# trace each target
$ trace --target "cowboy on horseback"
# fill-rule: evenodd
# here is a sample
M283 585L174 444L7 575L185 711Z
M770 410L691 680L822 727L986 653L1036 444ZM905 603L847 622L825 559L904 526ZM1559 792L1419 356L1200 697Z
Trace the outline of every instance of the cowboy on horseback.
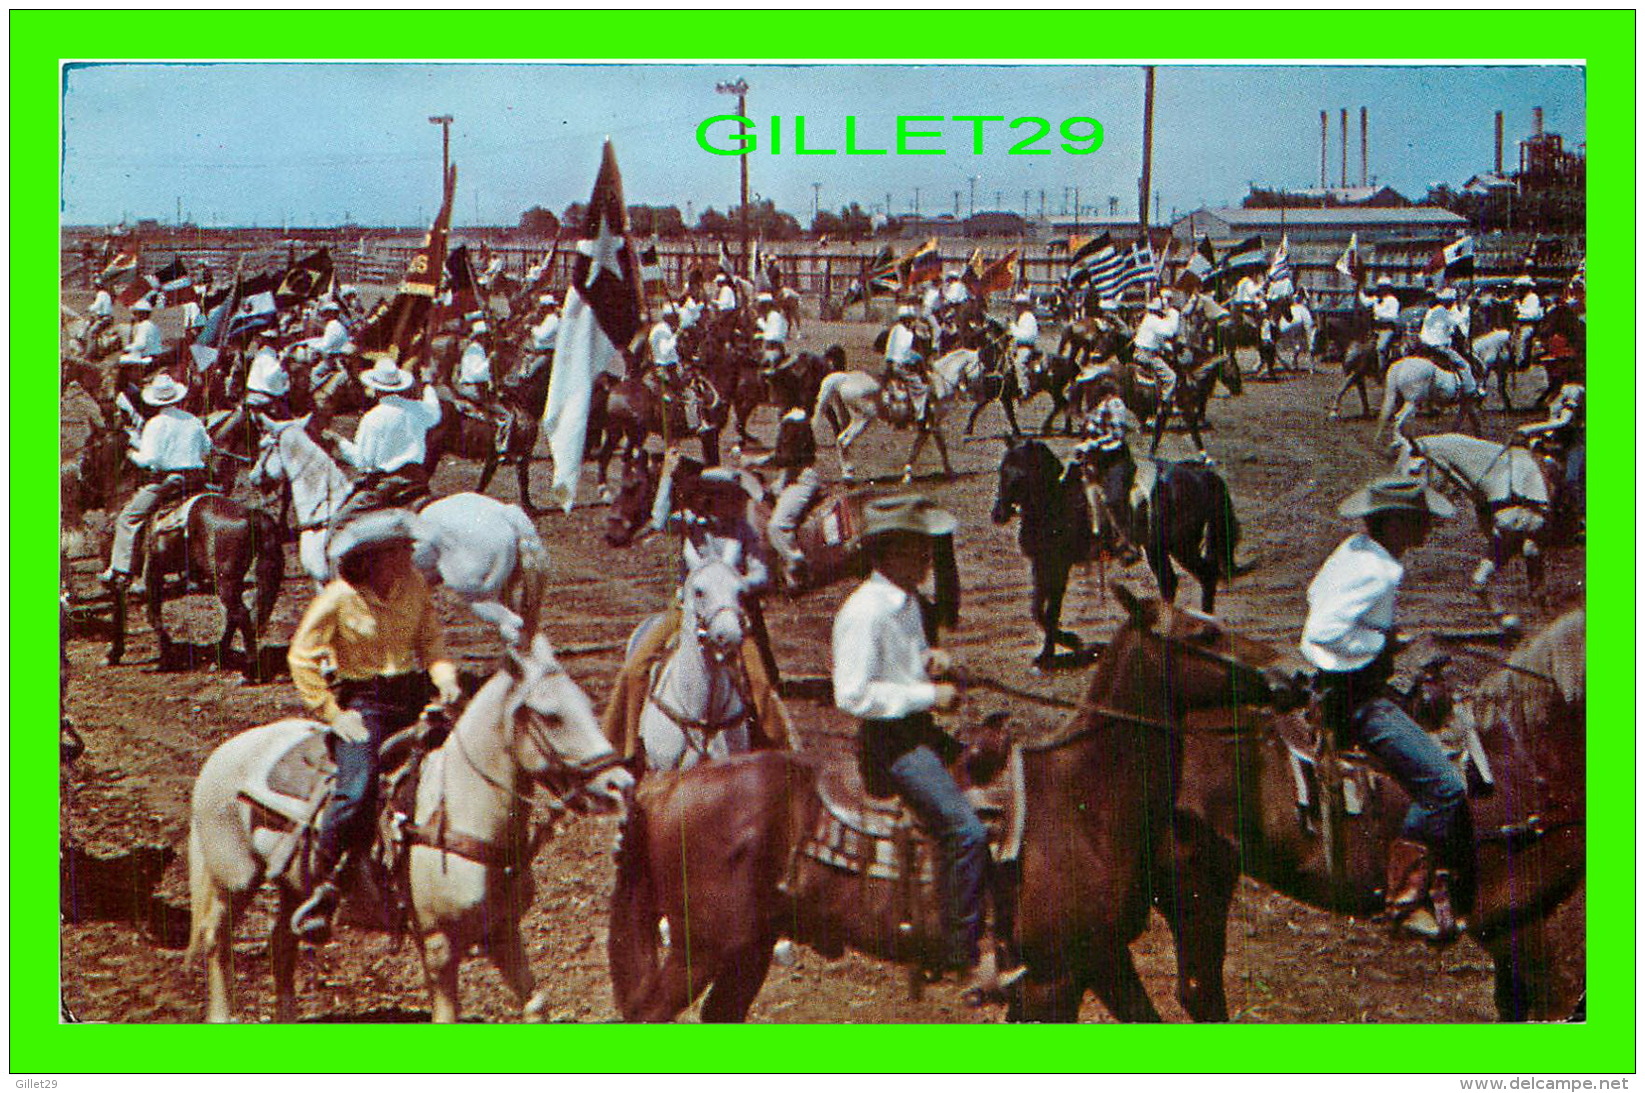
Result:
M1168 302L1162 294L1148 298L1146 312L1138 326L1134 340L1136 363L1145 369L1157 386L1161 414L1173 398L1179 378L1172 362L1180 329L1180 314ZM1157 450L1159 435L1157 430L1152 451Z
M273 331L265 329L257 332L252 339L256 349L247 370L244 386L244 403L247 409L257 411L279 420L289 420L292 416L289 405L290 379L282 363Z
M121 588L130 582L138 540L150 517L166 504L183 500L199 491L207 481L206 460L213 447L202 421L178 405L188 396L188 388L176 382L168 373L161 372L142 391L141 400L156 411L144 424L129 453L130 461L147 474L147 479L117 516L109 566L98 576L103 583Z
M121 363L136 364L147 364L163 352L164 346L158 325L153 321L153 303L146 297L131 305L131 310L134 320L131 332L131 338L120 359Z
M760 293L757 299L757 308L762 315L757 324L757 337L763 344L763 355L762 366L767 369L777 368L787 356L786 343L789 333L789 321L770 293Z
M1441 495L1409 476L1398 475L1374 481L1345 499L1338 509L1343 516L1364 518L1365 530L1346 539L1322 566L1307 590L1309 609L1300 645L1303 656L1319 670L1315 684L1326 729L1359 744L1384 764L1411 798L1401 835L1390 847L1385 894L1386 914L1399 929L1431 941L1448 941L1458 933L1449 888L1458 871L1469 867L1472 842L1465 781L1433 738L1386 694L1396 654L1407 642L1395 631L1395 597L1404 574L1403 555L1424 543L1435 516L1451 516L1454 507Z
M1515 307L1513 358L1516 369L1525 371L1532 362L1532 346L1539 326L1545 317L1544 309L1533 280L1529 275L1521 275L1514 283L1518 298Z
M915 423L926 423L929 419L929 389L930 379L925 356L920 349L923 339L917 328L918 319L915 308L905 305L899 308L897 320L887 335L884 353L888 386L900 387L908 402L910 415Z
M557 340L561 319L557 298L551 292L539 296L538 302L540 309L538 322L530 328L531 345L534 352L546 355L550 358L550 366L557 346Z
M351 863L368 850L373 837L381 745L396 732L417 722L432 684L442 706L454 705L461 697L455 663L449 657L429 585L412 561L412 516L400 510L371 513L336 531L327 548L337 576L309 606L292 639L288 659L293 682L307 707L330 726L330 747L338 768L335 783L320 819L311 875L320 879L310 896L294 913L290 927L298 938L319 944L327 940ZM322 669L332 673L330 685Z
M1103 376L1096 381L1093 394L1096 406L1084 421L1085 439L1075 447L1074 454L1081 467L1093 513L1102 515L1100 536L1116 555L1128 563L1136 559L1139 554L1128 533L1130 497L1136 474L1136 465L1126 440L1134 417L1120 396L1117 383L1112 376Z
M1419 346L1421 353L1440 367L1458 376L1464 398L1472 400L1479 397L1479 388L1473 365L1453 345L1454 341L1466 345L1466 332L1463 323L1463 314L1457 307L1457 292L1448 286L1436 293L1434 302L1424 315L1419 332Z
M492 342L489 326L482 316L473 321L469 340L461 355L453 387L459 410L494 425L493 444L500 456L508 453L512 416L506 407L499 405L494 384L491 354Z
M1038 320L1029 295L1020 293L1013 299L1019 313L1009 329L1012 342L1012 364L1016 371L1019 391L1026 395L1031 390L1030 374L1041 359L1041 355L1037 347L1039 332Z
M961 750L957 742L935 725L932 710L953 710L960 700L957 687L943 679L954 669L950 654L930 646L917 592L932 566L932 538L952 534L958 524L954 517L918 494L870 500L864 514L863 545L873 573L842 605L832 627L833 684L836 706L861 720L858 742L865 787L901 797L936 844L938 901L950 966L966 975L963 995L972 1005L997 999L1022 971L1002 975L992 945L984 951L981 942L985 921L985 879L991 863L987 832L944 764Z
M773 552L782 565L782 581L787 589L796 590L804 584L804 557L795 540L796 532L806 513L820 492L822 483L815 466L817 449L811 421L804 407L795 407L782 417L772 452L747 463L751 467L771 467L779 470L779 478L771 490L777 495L767 526L767 537Z
M414 401L401 395L417 382L410 372L398 366L391 354L384 354L359 378L363 386L377 397L377 404L360 418L354 439L334 438L341 457L364 474L333 519L336 526L361 513L384 508L409 507L428 494L427 435L443 416L438 396L432 385L425 385L421 399Z
M679 322L678 309L672 304L665 304L661 310L661 316L650 331L647 339L656 385L665 405L664 415L666 420L667 405L678 401L687 431L695 432L702 427L703 409L698 377L682 358L678 344Z
M1392 281L1386 275L1377 279L1375 293L1360 292L1359 300L1362 305L1370 309L1372 326L1376 339L1376 351L1379 370L1385 374L1388 366L1392 363L1392 356L1399 331L1400 302L1393 290Z
M114 310L112 297L103 279L99 277L96 283L96 293L87 313L89 320L84 339L88 354L93 353L100 333L113 322Z

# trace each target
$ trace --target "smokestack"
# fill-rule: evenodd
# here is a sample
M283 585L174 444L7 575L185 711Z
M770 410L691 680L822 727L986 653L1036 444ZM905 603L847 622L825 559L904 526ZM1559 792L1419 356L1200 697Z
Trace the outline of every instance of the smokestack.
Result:
M1503 147L1504 125L1504 114L1500 110L1495 112L1495 159L1494 174L1501 176L1503 169Z
M1341 132L1341 162L1340 185L1345 189L1347 185L1348 114L1347 108L1341 108L1340 114Z
M1361 167L1360 184L1362 188L1368 186L1368 107L1362 106L1360 111L1361 145Z
M1541 137L1544 131L1543 122L1543 108L1536 106L1533 110L1533 135L1537 137Z
M1322 190L1328 186L1327 164L1328 160L1328 111L1321 110L1321 147L1320 186Z

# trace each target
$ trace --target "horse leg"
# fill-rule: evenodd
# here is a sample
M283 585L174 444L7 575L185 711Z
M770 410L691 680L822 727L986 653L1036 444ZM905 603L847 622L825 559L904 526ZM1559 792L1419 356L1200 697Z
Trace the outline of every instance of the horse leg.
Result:
M294 983L297 955L297 941L291 929L291 918L298 905L296 895L281 884L278 888L278 911L271 928L270 945L271 968L275 988L276 1006L276 1023L294 1023L297 1018Z
M740 1023L744 1021L767 976L772 956L774 938L762 938L724 959L703 1003L701 1017L704 1023Z
M423 937L421 948L425 974L431 997L432 1023L456 1023L458 1016L458 974L462 954L445 931L436 930Z
M1545 918L1539 918L1494 935L1482 943L1494 960L1494 998L1499 1020L1505 1022L1563 1020L1570 1014L1556 1011L1556 977L1554 973L1554 953Z
M1145 552L1149 567L1154 574L1163 600L1168 603L1174 602L1178 584L1178 578L1161 534L1151 529L1145 548Z
M127 586L118 586L113 589L111 600L112 605L111 624L112 633L110 646L105 659L110 666L119 664L125 651L127 622Z
M1047 640L1077 653L1082 649L1082 643L1077 634L1060 629L1060 621L1071 564L1062 564L1055 567L1053 572L1048 575L1049 583L1046 592L1046 614Z
M530 493L530 467L531 455L529 451L522 454L516 464L518 487L521 508L529 515L535 515L542 511L532 501Z
M975 422L980 414L987 404L985 400L979 399L975 404L968 417L965 429L963 435L968 437L972 434Z
M1197 818L1179 815L1176 836L1159 855L1155 890L1162 895L1156 902L1172 929L1177 961L1177 996L1186 1011L1195 1022L1223 1022L1229 1018L1224 983L1227 918L1240 870L1233 849Z
M702 450L704 463L706 467L717 467L720 463L720 442L721 430L717 428L711 428L699 434L699 438Z
M1079 1008L1084 992L1083 984L1073 975L1066 972L1055 979L1043 982L1035 980L1031 975L1021 983L1020 990L1008 1007L1007 1020L1013 1022L1050 1023L1072 1023L1077 1021Z
M162 613L164 574L158 560L159 556L158 543L151 543L150 551L144 563L145 603L146 617L158 643L157 666L163 669L171 660L171 642L164 629ZM186 570L182 577L185 594L187 590L187 575Z
M204 886L203 893L194 898L193 921L191 925L191 953L202 953L205 961L207 985L207 1004L205 1020L210 1023L226 1023L233 1020L233 927L237 900L209 877L199 877Z
M489 448L483 464L479 479L474 491L483 495L492 480L499 466L499 456L493 443Z
M1002 391L1000 402L1014 437L1019 437L1023 434L1015 412L1016 398Z
M945 477L951 479L955 476L944 436L941 430L940 422L934 422L931 428L931 436L938 450L941 460Z
M225 613L224 629L217 645L217 668L225 671L236 632L241 636L245 648L244 677L248 682L256 682L259 672L258 640L252 614L244 603L244 575L219 572L216 576L216 593Z
M926 442L930 435L930 430L922 426L917 426L909 454L903 472L903 480L906 484L913 480L915 467Z
M520 934L518 921L499 926L489 945L490 956L521 1008L523 1021L534 1023L542 1023L548 1002L547 992L535 993L535 983L528 956Z
M1128 945L1117 928L1111 933L1106 931L1096 939L1096 947L1093 952L1094 964L1090 976L1091 989L1116 1020L1126 1023L1159 1023L1162 1018L1147 992L1137 971Z

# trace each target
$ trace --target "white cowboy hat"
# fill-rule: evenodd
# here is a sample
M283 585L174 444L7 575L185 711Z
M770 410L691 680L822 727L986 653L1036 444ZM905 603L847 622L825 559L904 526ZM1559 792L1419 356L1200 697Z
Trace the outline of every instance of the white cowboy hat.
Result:
M716 283L724 283L729 279L724 272L716 274L715 279Z
M132 304L130 310L133 312L153 312L153 304L146 296Z
M774 300L772 294L768 292L760 292L756 298L757 302Z
M663 305L660 310L660 314L665 317L677 315L677 309L672 303Z
M327 299L321 302L318 309L320 313L333 312L340 312L340 305L334 300Z
M1146 304L1146 310L1153 312L1164 312L1166 305L1163 298L1156 296L1149 298Z
M161 408L181 401L188 396L188 388L176 382L169 373L161 372L142 390L141 397L144 402L152 407Z
M334 574L347 556L362 548L378 547L394 543L415 541L417 525L416 517L408 511L392 509L365 513L347 522L333 532L327 546L327 556Z
M539 305L546 306L554 306L558 303L557 298L551 293L540 295L538 301Z
M463 320L472 323L477 323L483 321L485 316L483 311L476 310L465 314Z
M471 334L476 335L488 334L490 330L489 326L482 320L474 322L471 328Z
M1457 297L1455 290L1448 287L1440 289L1436 295L1436 299L1441 302L1454 302Z
M1026 294L1019 293L1013 298L1013 302L1021 304L1027 304L1031 303L1031 298Z
M1521 275L1515 279L1513 283L1517 286L1524 286L1535 287L1535 281L1528 275Z
M917 313L915 308L909 305L903 305L898 308L897 314L898 318L908 318L915 317Z
M1434 516L1449 517L1456 511L1450 501L1437 491L1424 485L1419 479L1405 475L1394 475L1375 480L1353 493L1339 505L1339 513L1344 516L1356 517L1389 511L1426 512Z
M371 390L387 393L402 391L410 387L415 381L411 373L399 367L391 356L385 354L379 357L372 368L361 374L360 382Z
M1377 279L1376 284L1377 287L1392 287L1392 280L1387 276L1382 276Z

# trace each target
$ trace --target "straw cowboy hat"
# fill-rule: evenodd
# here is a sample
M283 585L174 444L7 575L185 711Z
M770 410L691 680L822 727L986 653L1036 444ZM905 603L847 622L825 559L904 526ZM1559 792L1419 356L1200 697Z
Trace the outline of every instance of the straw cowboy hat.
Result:
M131 305L130 309L133 313L142 312L153 312L153 305L149 298L145 296Z
M1440 493L1426 486L1416 478L1402 475L1395 475L1374 480L1345 499L1339 506L1339 514L1349 517L1360 517L1389 511L1424 512L1434 516L1449 517L1455 513L1454 506Z
M334 573L350 554L363 548L373 548L416 540L417 518L407 510L391 509L365 513L347 522L333 532L327 546L327 556Z
M866 541L880 535L895 532L906 532L933 537L951 534L957 527L957 519L925 496L918 493L873 499L865 504L860 539Z
M372 390L385 393L391 393L406 390L415 382L411 373L399 367L391 355L385 354L377 357L372 368L361 374L360 383Z
M144 402L153 407L160 408L180 402L188 396L188 388L174 380L169 373L161 372L142 391L141 396Z

